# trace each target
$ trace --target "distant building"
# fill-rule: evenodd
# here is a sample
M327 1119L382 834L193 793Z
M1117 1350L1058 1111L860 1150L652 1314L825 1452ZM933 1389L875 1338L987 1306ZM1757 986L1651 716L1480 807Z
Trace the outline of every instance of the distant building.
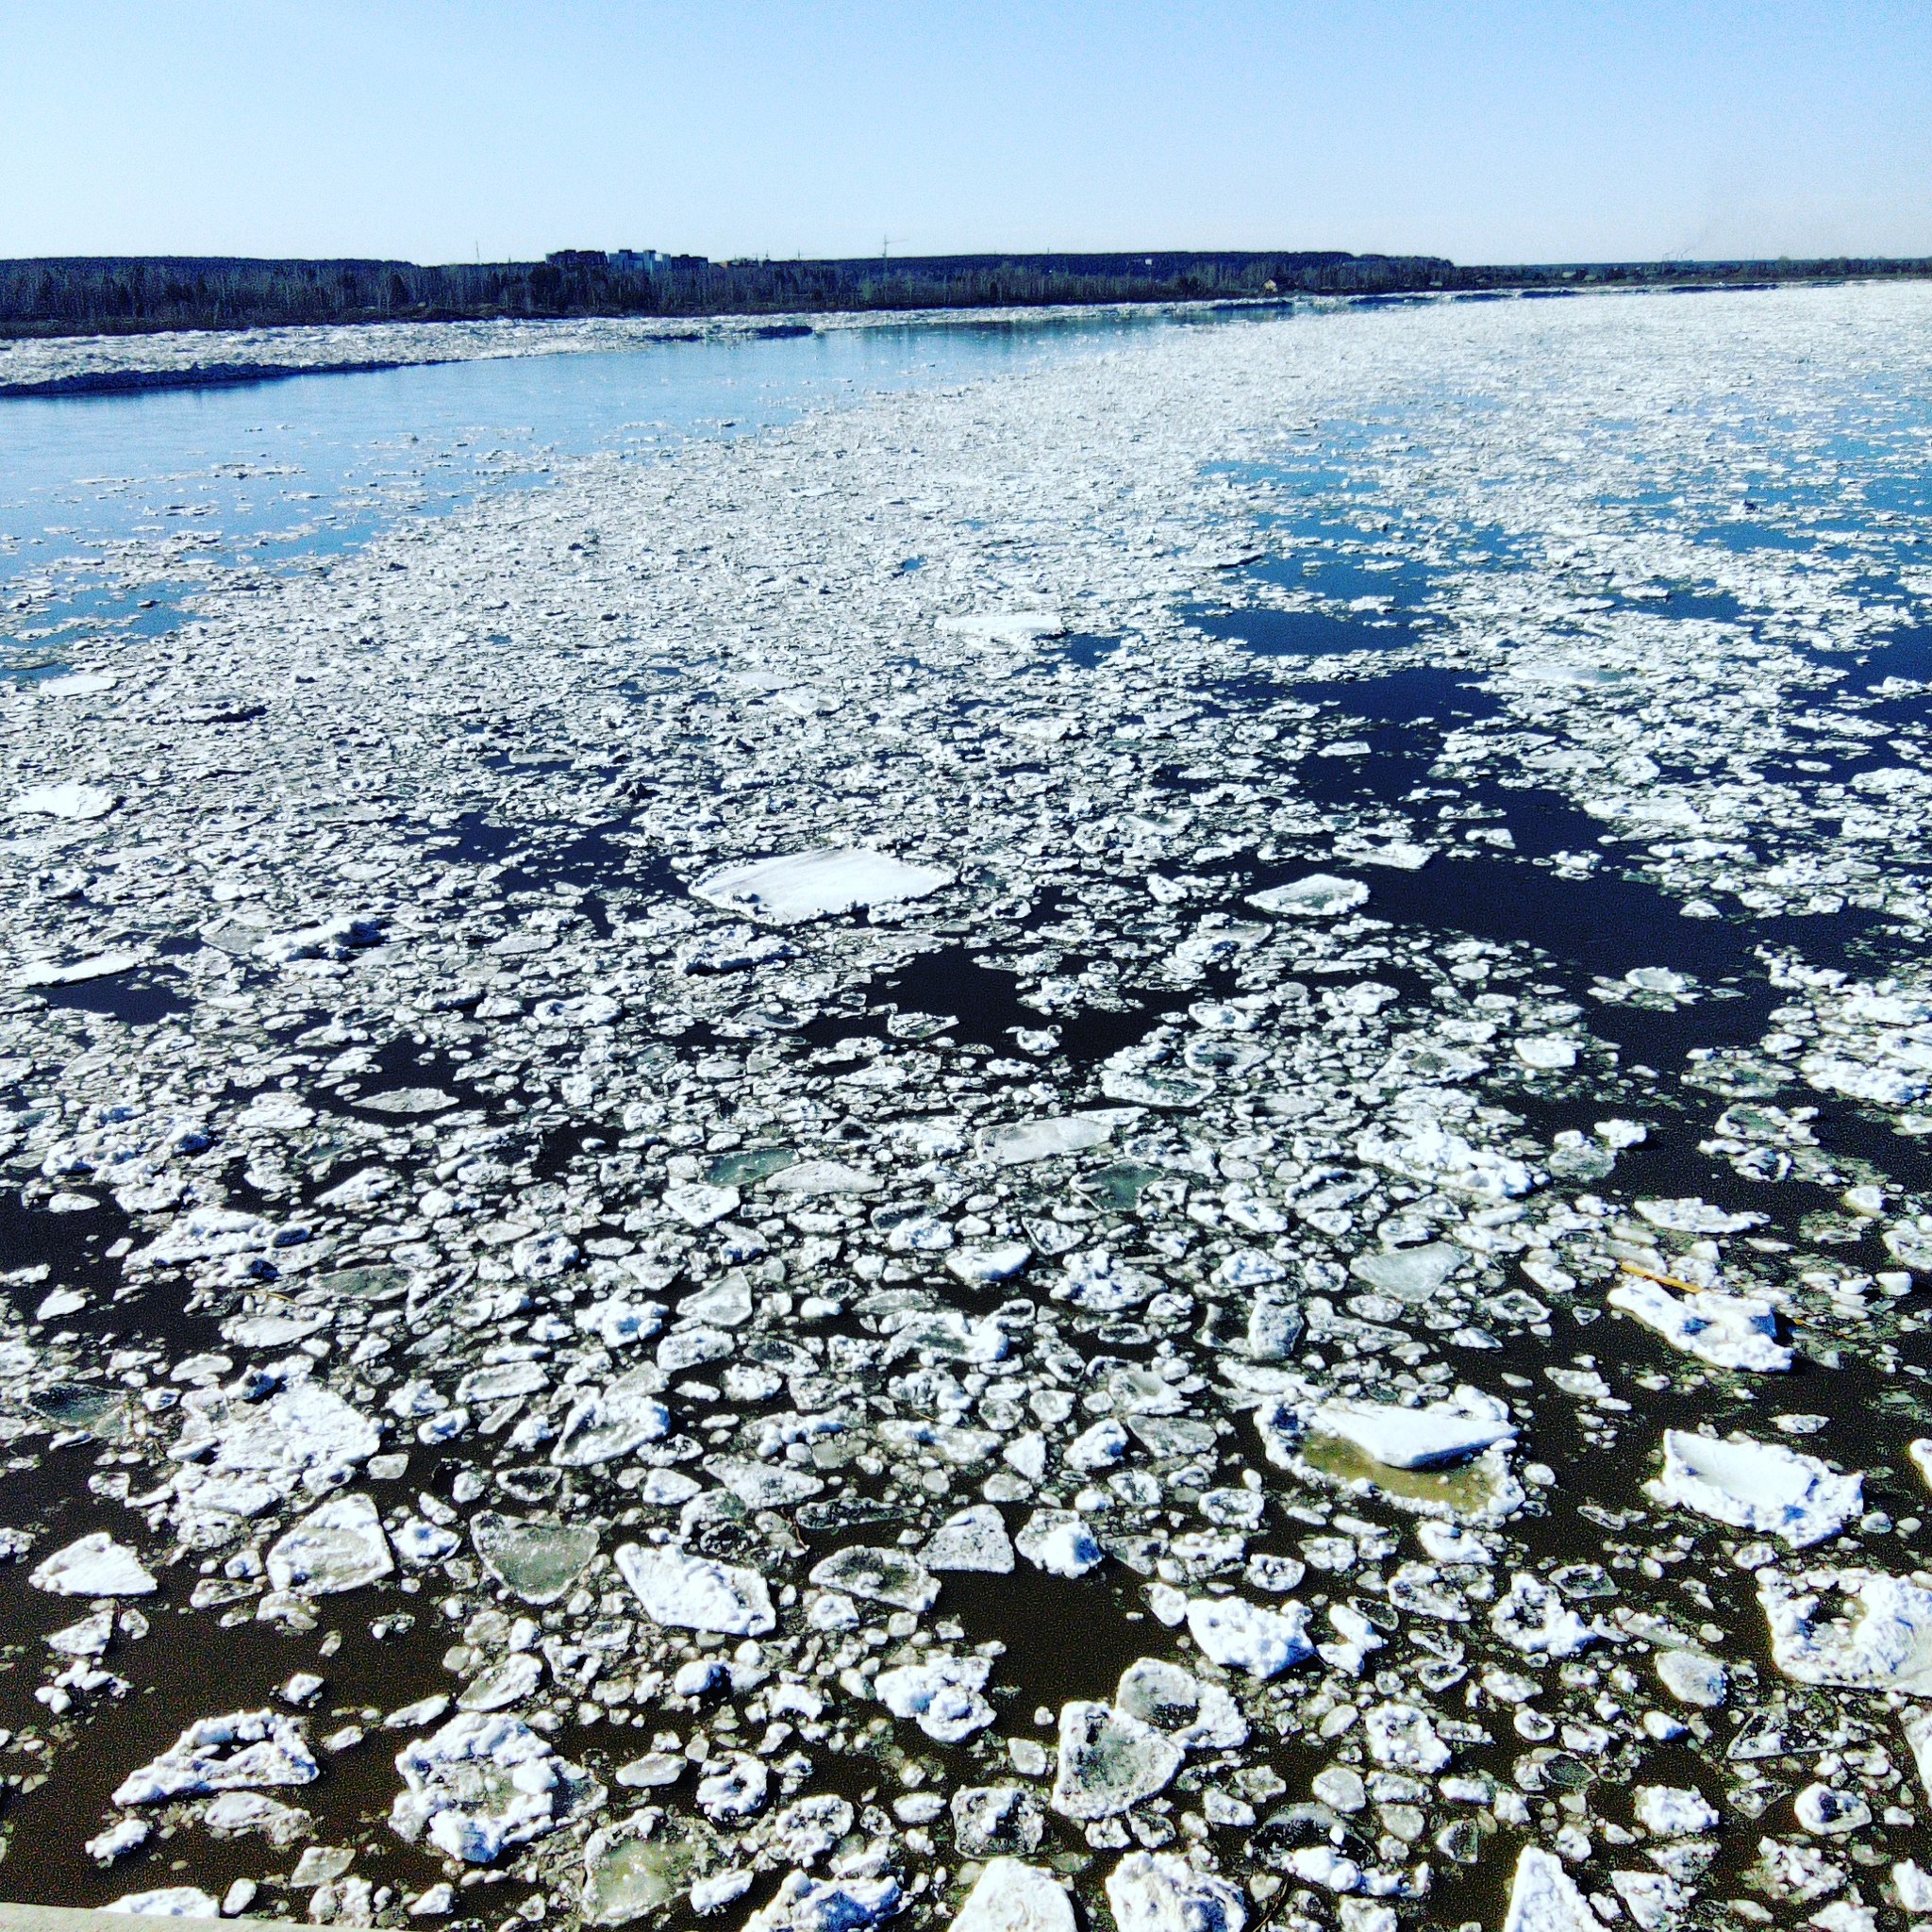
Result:
M565 249L550 253L545 258L548 266L564 271L603 270L609 266L609 258L604 250Z
M610 253L608 258L608 266L620 273L631 273L655 274L668 265L672 258L657 250L620 249Z

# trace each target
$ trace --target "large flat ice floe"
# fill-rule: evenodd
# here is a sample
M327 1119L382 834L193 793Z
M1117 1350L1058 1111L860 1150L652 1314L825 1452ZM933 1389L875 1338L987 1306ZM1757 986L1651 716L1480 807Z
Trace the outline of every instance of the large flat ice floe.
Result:
M923 898L953 883L954 874L944 868L909 863L867 847L843 847L807 852L722 868L704 876L691 889L698 898L779 924L799 923L863 908L885 906Z
M1661 1474L1648 1487L1657 1501L1690 1509L1738 1528L1777 1536L1793 1549L1807 1547L1837 1533L1863 1508L1861 1475L1837 1473L1817 1458L1778 1445L1740 1440L1724 1441L1687 1431L1665 1431Z

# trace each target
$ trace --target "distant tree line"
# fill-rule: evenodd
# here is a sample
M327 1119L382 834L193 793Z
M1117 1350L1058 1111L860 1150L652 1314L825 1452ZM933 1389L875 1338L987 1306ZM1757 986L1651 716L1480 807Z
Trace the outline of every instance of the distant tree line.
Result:
M563 250L540 262L427 266L387 260L271 260L186 258L62 258L0 261L0 337L417 320L701 315L1254 299L1311 293L1393 298L1424 291L1552 291L1610 285L1721 286L1932 274L1932 261L1867 258L1463 267L1441 258L1322 252L1158 253L1148 255L1037 255L712 261L701 257Z

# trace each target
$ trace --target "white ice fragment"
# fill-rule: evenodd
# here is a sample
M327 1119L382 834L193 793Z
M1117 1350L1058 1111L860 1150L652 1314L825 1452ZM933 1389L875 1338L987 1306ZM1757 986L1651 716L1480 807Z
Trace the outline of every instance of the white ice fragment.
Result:
M1081 1823L1114 1816L1165 1789L1185 1758L1182 1746L1161 1731L1106 1704L1075 1701L1065 1704L1060 1711L1058 1759L1050 1804L1064 1816Z
M1769 1302L1707 1291L1689 1300L1679 1300L1658 1284L1641 1277L1627 1277L1607 1292L1607 1304L1630 1313L1679 1350L1718 1367L1766 1373L1788 1373L1793 1360L1791 1350L1776 1342L1776 1317Z
M993 1707L981 1695L991 1669L991 1660L982 1657L952 1657L929 1654L924 1661L880 1673L874 1685L878 1697L896 1717L914 1719L925 1735L941 1743L958 1743L994 1722Z
M1932 1592L1908 1580L1864 1570L1822 1571L1790 1576L1766 1568L1758 1572L1758 1598L1768 1622L1774 1660L1784 1674L1798 1682L1922 1695L1932 1694ZM1827 1594L1832 1591L1844 1598L1845 1613L1827 1622L1822 1612Z
M1104 1561L1104 1554L1078 1512L1044 1507L1036 1509L1014 1540L1020 1555L1046 1573L1068 1577L1081 1576Z
M1024 1270L1031 1257L1032 1251L1026 1242L1017 1241L984 1246L970 1245L958 1247L946 1255L944 1266L950 1274L969 1287L980 1287L1012 1278Z
M939 1595L941 1585L917 1559L901 1550L882 1546L850 1545L823 1559L810 1573L810 1581L821 1588L917 1612L928 1608Z
M1264 911L1307 917L1332 916L1353 909L1369 900L1370 888L1358 881L1319 873L1249 895L1247 903Z
M1377 1291L1407 1302L1424 1302L1450 1277L1464 1257L1463 1252L1449 1243L1438 1241L1408 1248L1357 1255L1350 1263L1350 1274Z
M660 1624L743 1636L762 1636L774 1629L776 1621L764 1579L756 1572L689 1555L670 1546L649 1547L628 1542L615 1551L616 1565L652 1619Z
M1674 1650L1661 1653L1657 1661L1657 1674L1663 1686L1681 1702L1707 1709L1722 1707L1728 1692L1728 1678L1724 1668L1716 1660L1690 1651Z
M102 1908L106 1912L119 1914L215 1920L220 1914L220 1904L208 1893L192 1886L172 1886L125 1895Z
M119 803L117 794L108 790L73 781L35 788L15 795L6 809L12 816L42 816L72 821L90 821L105 816Z
M1719 1822L1719 1812L1694 1789L1657 1786L1640 1786L1635 1791L1633 1810L1639 1824L1648 1832L1657 1837L1691 1837L1714 1828Z
M153 1826L147 1819L124 1818L85 1843L84 1848L91 1857L102 1863L108 1863L143 1844L151 1834Z
M1186 1859L1174 1854L1135 1851L1124 1857L1109 1876L1106 1888L1117 1932L1243 1932L1247 1913L1240 1891L1226 1880L1196 1871Z
M1342 1439L1383 1466L1400 1470L1433 1469L1463 1461L1496 1444L1514 1442L1516 1431L1505 1413L1486 1414L1442 1403L1411 1408L1373 1401L1336 1399L1321 1404L1308 1418L1309 1432Z
M1734 1213L1716 1208L1697 1197L1667 1199L1638 1199L1634 1204L1637 1214L1653 1225L1671 1232L1707 1235L1740 1232L1762 1224L1766 1216L1749 1212Z
M771 1192L797 1199L824 1195L869 1194L877 1191L882 1184L875 1175L835 1160L818 1159L798 1161L769 1176L761 1185Z
M499 1714L461 1713L430 1737L410 1742L394 1760L407 1787L392 1802L391 1827L410 1844L425 1834L447 1856L471 1863L490 1863L509 1845L525 1843L558 1827L578 1791L595 1790L575 1767L556 1757L548 1741L517 1720Z
M986 1864L968 1899L952 1923L951 1932L1075 1932L1075 1916L1067 1890L1050 1873L1010 1857L994 1857Z
M1523 1036L1514 1041L1514 1050L1518 1058L1527 1066L1536 1071L1564 1071L1574 1066L1577 1058L1577 1048L1574 1041L1560 1036Z
M1603 1925L1557 1856L1530 1845L1520 1853L1502 1932L1603 1932Z
M1817 1458L1776 1445L1717 1439L1683 1431L1666 1430L1662 1474L1646 1488L1657 1502L1688 1508L1737 1528L1777 1536L1793 1548L1804 1548L1834 1535L1863 1509L1860 1474L1840 1474Z
M1024 645L1039 639L1059 636L1065 628L1063 619L1055 611L1024 610L1003 612L985 612L937 618L935 627L941 634L958 636L969 642L983 645Z
M1081 1151L1104 1143L1124 1120L1132 1117L1120 1110L1106 1110L1062 1117L1016 1122L982 1129L977 1141L981 1157L999 1165L1015 1165Z
M268 1574L275 1589L312 1595L340 1593L361 1588L391 1573L394 1566L375 1504L366 1494L355 1493L327 1498L273 1545L267 1556Z
M707 875L691 887L692 895L716 905L784 924L865 908L922 898L953 883L955 873L941 868L908 863L869 848L841 846L723 868Z
M1188 1606L1187 1618L1190 1632L1205 1656L1224 1667L1241 1669L1257 1678L1268 1678L1312 1655L1313 1646L1307 1635L1307 1612L1303 1605L1290 1601L1272 1610L1231 1597L1192 1599Z
M15 984L23 989L75 984L117 975L145 963L149 956L143 952L125 949L110 949L63 965L42 960L31 962L21 968L15 975Z
M185 1729L173 1746L146 1766L129 1775L114 1791L113 1802L123 1805L148 1804L215 1791L308 1784L320 1775L319 1768L298 1725L268 1708L195 1721Z
M144 1570L134 1551L115 1541L108 1532L98 1531L80 1538L45 1558L29 1575L28 1581L38 1589L61 1595L88 1597L146 1595L157 1590L156 1579Z
M990 1504L979 1504L954 1514L932 1534L920 1554L926 1568L932 1571L975 1572L1007 1574L1014 1570L1015 1555L999 1510Z
M1565 1605L1557 1590L1521 1571L1513 1575L1509 1592L1491 1609L1490 1624L1506 1643L1527 1655L1541 1654L1557 1657L1571 1657L1596 1640L1596 1633Z
M1425 1712L1409 1703L1389 1702L1369 1709L1362 1721L1371 1754L1377 1764L1402 1772L1432 1776L1448 1767L1453 1755L1439 1736Z
M579 1399L568 1412L550 1460L562 1467L589 1467L628 1456L641 1446L663 1440L671 1428L671 1414L656 1393L663 1385L663 1373L654 1365L646 1365Z
M815 1882L805 1872L793 1871L785 1877L774 1898L746 1921L742 1932L857 1932L895 1915L902 1907L902 1890L897 1880L890 1874L876 1877L844 1876Z

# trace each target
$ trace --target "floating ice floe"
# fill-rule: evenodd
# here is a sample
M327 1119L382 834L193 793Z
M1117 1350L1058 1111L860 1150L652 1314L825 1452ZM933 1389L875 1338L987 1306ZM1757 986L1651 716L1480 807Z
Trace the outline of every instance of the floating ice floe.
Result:
M1717 1367L1764 1373L1786 1373L1792 1367L1792 1351L1776 1341L1776 1317L1770 1304L1755 1298L1705 1291L1687 1300L1676 1297L1657 1282L1628 1275L1605 1297L1608 1305L1630 1313L1679 1349Z
M1264 911L1311 917L1334 916L1367 903L1371 890L1362 882L1319 873L1248 896L1247 903Z
M1072 1901L1064 1886L1047 1871L1004 1856L988 1860L966 1901L952 1922L951 1932L1074 1932L1075 1919Z
M1055 1809L1078 1823L1117 1816L1162 1790L1181 1767L1185 1749L1165 1732L1106 1704L1073 1700L1062 1707L1059 1718L1058 1767L1050 1799Z
M1664 1434L1662 1473L1647 1488L1658 1502L1688 1508L1740 1529L1775 1535L1792 1548L1803 1548L1834 1535L1863 1509L1861 1475L1838 1474L1819 1459L1775 1445L1736 1440L1727 1441L1690 1432L1671 1430Z
M1502 1932L1602 1932L1603 1924L1557 1857L1534 1846L1525 1846L1519 1855Z
M487 1571L524 1602L540 1607L553 1603L567 1594L597 1551L598 1533L591 1527L523 1519L484 1508L472 1519L470 1535Z
M142 1566L136 1553L114 1540L108 1532L93 1532L80 1538L47 1557L28 1575L35 1588L59 1594L89 1597L145 1595L156 1591L157 1580Z
M508 1846L530 1842L601 1801L603 1792L579 1768L557 1756L547 1740L515 1719L497 1714L463 1713L427 1739L413 1741L397 1754L396 1765L407 1788L393 1800L390 1822L396 1834L411 1844L425 1835L445 1855L469 1863L491 1863Z
M628 1542L615 1551L616 1565L650 1616L660 1624L741 1636L758 1636L773 1630L776 1620L764 1579L755 1572L690 1555L670 1546L649 1547Z
M896 1717L914 1719L925 1735L941 1743L957 1744L994 1722L994 1708L981 1694L991 1671L991 1660L982 1657L930 1657L924 1662L881 1672L874 1683L877 1696Z
M1463 1386L1451 1400L1411 1407L1357 1398L1316 1402L1291 1396L1263 1402L1256 1411L1257 1425L1269 1461L1319 1485L1367 1497L1373 1495L1408 1513L1474 1522L1501 1522L1522 1506L1524 1492L1507 1464L1516 1431L1502 1402Z
M114 1791L114 1802L123 1805L154 1804L188 1795L312 1783L321 1771L297 1724L266 1708L197 1721L183 1731L172 1747L142 1769L130 1774Z
M691 889L697 898L780 924L800 923L865 907L884 906L923 898L951 884L956 874L942 868L910 863L865 847L838 847L725 867L706 875Z
M1243 1932L1248 1914L1241 1891L1225 1879L1197 1871L1187 1859L1174 1854L1135 1851L1123 1858L1107 1879L1106 1892L1118 1932Z
M337 1594L363 1588L391 1573L394 1562L373 1499L358 1493L332 1497L318 1506L273 1545L267 1555L268 1574L275 1589L309 1595Z
M118 794L108 790L74 781L35 788L16 795L8 805L8 812L14 816L41 816L62 820L88 821L104 817L119 804Z
M1758 1572L1758 1599L1768 1622L1774 1660L1785 1674L1801 1683L1932 1695L1932 1591L1907 1580L1869 1570L1819 1571L1790 1575L1768 1569Z
M1307 1615L1304 1606L1291 1601L1278 1609L1262 1608L1237 1597L1197 1599L1188 1604L1188 1629L1204 1655L1224 1667L1242 1670L1255 1678L1268 1678L1314 1654L1307 1630Z

